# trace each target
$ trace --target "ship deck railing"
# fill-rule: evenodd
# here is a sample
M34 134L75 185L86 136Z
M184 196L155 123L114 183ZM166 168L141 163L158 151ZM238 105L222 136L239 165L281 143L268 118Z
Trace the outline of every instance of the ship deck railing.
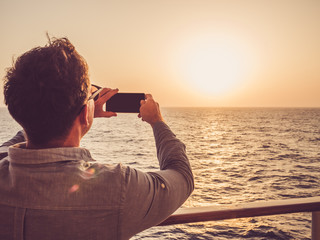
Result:
M160 226L200 222L242 218L263 216L285 214L304 212L308 212L312 213L312 221L311 232L312 240L320 240L320 195L315 197L303 198L296 198L284 200L278 200L251 202L251 203L228 205L209 206L186 208L180 208L164 221L157 226Z

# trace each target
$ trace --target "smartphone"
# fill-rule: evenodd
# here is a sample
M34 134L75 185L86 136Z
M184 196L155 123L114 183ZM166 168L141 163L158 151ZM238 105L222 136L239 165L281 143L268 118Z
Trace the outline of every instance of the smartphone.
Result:
M106 111L116 112L129 113L139 113L140 105L140 101L145 99L145 94L143 93L117 93L109 99L106 103Z

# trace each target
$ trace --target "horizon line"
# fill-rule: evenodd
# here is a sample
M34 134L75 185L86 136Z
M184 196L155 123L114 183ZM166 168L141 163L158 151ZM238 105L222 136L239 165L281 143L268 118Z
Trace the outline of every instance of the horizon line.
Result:
M160 108L265 108L282 109L286 108L287 109L315 109L320 108L320 106L161 106L160 104ZM7 110L7 106L0 105L0 108L6 108Z

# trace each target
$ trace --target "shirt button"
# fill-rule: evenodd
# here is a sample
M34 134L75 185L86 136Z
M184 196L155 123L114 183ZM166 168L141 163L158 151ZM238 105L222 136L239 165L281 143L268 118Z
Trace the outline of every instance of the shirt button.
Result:
M165 189L165 184L161 183L161 188Z

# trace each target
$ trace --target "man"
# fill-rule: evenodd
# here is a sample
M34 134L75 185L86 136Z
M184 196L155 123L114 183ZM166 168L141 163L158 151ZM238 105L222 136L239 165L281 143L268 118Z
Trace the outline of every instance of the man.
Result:
M139 117L151 125L154 134L160 167L159 171L147 173L119 164L114 166L98 164L92 159L89 150L79 147L81 139L89 130L95 117L114 117L116 113L103 111L102 105L119 90L106 88L98 90L90 83L87 64L67 38L51 40L47 46L35 48L19 57L7 73L4 83L5 102L11 115L24 129L26 140L21 132L14 138L2 145L2 149L8 149L8 153L4 152L0 161L0 239L128 239L135 234L161 222L183 204L194 189L193 176L183 143L179 141L164 122L157 104L150 95L146 95L146 100L141 101Z

